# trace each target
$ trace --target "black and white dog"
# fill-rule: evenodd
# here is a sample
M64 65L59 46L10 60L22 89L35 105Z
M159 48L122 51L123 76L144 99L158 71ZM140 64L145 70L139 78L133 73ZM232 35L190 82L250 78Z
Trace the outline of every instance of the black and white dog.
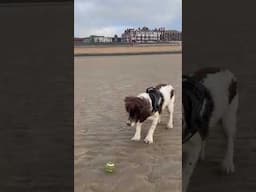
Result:
M168 123L166 128L173 128L173 114L175 97L174 92L174 88L169 84L161 84L154 87L149 87L146 92L142 93L137 96L130 96L125 98L125 108L129 115L128 122L127 120L127 125L132 127L136 125L136 131L134 135L131 140L138 141L141 139L141 129L142 123L147 119L152 119L152 124L144 140L145 143L149 144L153 143L153 135L157 125L160 121L160 115L163 110L167 107L170 115Z
M226 150L222 164L223 170L227 173L231 173L235 171L233 159L234 147L234 141L236 129L236 125L238 105L238 94L237 81L233 73L229 71L216 68L209 68L207 69L203 69L192 74L182 78L182 104L183 108L182 123L182 143L183 157L182 166L183 191L186 192L192 174L198 160L199 159L203 160L205 155L205 145L208 135L214 131L214 127L221 121L226 137L227 144L226 146Z

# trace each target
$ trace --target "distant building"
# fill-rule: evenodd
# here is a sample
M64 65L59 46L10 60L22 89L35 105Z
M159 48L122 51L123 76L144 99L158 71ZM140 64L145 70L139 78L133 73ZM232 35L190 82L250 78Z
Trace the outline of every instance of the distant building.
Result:
M91 35L90 37L80 38L74 38L74 44L77 45L95 44L100 43L112 43L112 37L108 37L102 36Z
M167 42L170 41L181 41L182 39L181 32L176 30L165 30L165 28L161 28L159 29L161 32L161 38L160 36L161 41Z
M122 38L118 37L116 34L112 39L112 43L121 43Z
M131 43L131 42L135 42L135 38L136 40L135 35L135 29L126 29L122 35L121 36L122 42Z
M93 43L112 43L112 37L99 36L93 35L89 37L92 44Z
M74 38L74 41L75 45L97 44L104 44L119 43L123 42L124 43L156 43L167 42L178 43L176 42L171 42L174 41L181 41L182 39L182 34L180 31L174 30L165 30L165 28L160 28L150 29L146 27L142 27L144 28L133 29L133 28L126 29L123 34L119 38L116 34L114 37L107 37L103 36L91 35L90 37L82 38Z
M74 40L74 44L77 45L82 45L85 38L76 38L75 36Z
M122 41L128 43L155 43L160 41L160 37L161 33L158 29L152 30L148 29L150 28L144 27L141 29L142 28L134 29L126 29L122 35Z
M90 37L87 37L83 39L83 43L86 44L90 44L92 41Z
M75 45L79 45L90 44L92 40L91 39L90 37L85 37L87 38L74 38L74 43Z
M122 41L128 43L155 43L160 42L177 41L181 41L181 32L174 30L165 30L165 28L162 28L150 30L150 29L146 27L142 27L144 28L132 29L134 28L126 29L122 35Z

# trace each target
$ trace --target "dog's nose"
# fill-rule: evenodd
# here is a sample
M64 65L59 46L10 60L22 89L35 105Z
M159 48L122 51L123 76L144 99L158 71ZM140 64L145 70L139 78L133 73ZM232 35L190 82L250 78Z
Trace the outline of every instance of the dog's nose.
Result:
M127 126L131 126L131 123L130 122L126 122Z

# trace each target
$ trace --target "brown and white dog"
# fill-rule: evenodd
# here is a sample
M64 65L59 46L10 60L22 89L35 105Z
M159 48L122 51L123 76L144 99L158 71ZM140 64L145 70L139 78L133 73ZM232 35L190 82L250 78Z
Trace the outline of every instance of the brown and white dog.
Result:
M129 115L128 122L127 120L127 125L132 127L136 125L136 130L135 135L130 139L134 141L139 141L141 138L141 129L143 122L147 119L152 119L152 124L144 140L145 143L149 144L153 143L153 135L158 123L160 122L160 115L163 110L167 107L170 115L168 123L166 128L173 128L173 114L175 97L174 92L174 88L169 84L160 84L155 87L151 87L146 90L146 92L142 93L137 96L130 96L125 98L125 108Z
M182 123L182 147L183 153L182 168L183 192L187 191L190 179L198 160L199 159L203 160L205 156L205 143L209 133L214 132L217 123L221 122L226 138L226 151L222 163L223 170L227 173L231 173L235 171L234 160L233 162L234 146L234 142L236 127L238 104L238 96L237 81L233 73L228 70L224 70L216 68L210 68L206 69L203 69L187 76L184 76L182 80L182 104L183 108Z

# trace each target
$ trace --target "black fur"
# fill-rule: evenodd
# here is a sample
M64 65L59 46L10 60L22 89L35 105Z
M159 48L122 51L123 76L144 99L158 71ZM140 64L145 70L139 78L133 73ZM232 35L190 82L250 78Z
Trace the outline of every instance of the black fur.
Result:
M197 132L199 132L200 135L203 140L207 137L209 128L209 122L214 105L213 106L213 101L209 92L203 84L202 84L197 80L191 77L183 77L182 86L182 104L183 106L186 125L186 129L184 130L182 138L183 138L183 142L188 137L188 133L191 136ZM203 111L201 110L204 109Z
M152 111L153 113L158 111L160 115L162 111L162 107L164 100L164 98L162 94L159 90L159 89L152 87L148 87L150 88L147 88L146 92L148 93L151 99L152 103Z
M170 94L170 98L172 98L174 95L174 89L172 89Z
M229 87L229 104L230 104L235 96L236 96L237 92L237 81L233 80L232 80Z

